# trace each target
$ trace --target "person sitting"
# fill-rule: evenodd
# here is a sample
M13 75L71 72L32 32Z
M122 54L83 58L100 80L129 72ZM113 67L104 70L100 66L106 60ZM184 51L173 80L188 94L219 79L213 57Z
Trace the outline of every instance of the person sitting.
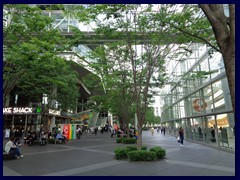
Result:
M64 142L68 142L68 140L64 131L63 130L62 136L64 140Z
M33 144L34 138L32 135L33 134L28 133L27 138L26 136L24 144L26 144L30 146Z
M61 143L65 143L65 141L63 137L60 132L59 132L56 137L56 139L61 141Z
M46 133L42 132L40 134L40 145L46 145L47 143Z
M12 136L9 141L8 141L5 146L5 150L9 155L10 153L11 157L18 159L20 158L18 157L23 157L23 156L20 151L19 147L14 144L14 139Z
M23 145L20 140L19 138L15 138L14 143L18 148L21 148Z

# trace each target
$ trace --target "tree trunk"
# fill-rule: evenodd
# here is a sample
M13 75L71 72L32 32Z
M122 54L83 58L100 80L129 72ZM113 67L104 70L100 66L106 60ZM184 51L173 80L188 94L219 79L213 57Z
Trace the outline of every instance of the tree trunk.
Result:
M141 150L142 144L142 127L138 125L138 135L137 146L137 150Z
M231 97L233 109L233 113L235 113L235 5L230 3L229 8L229 17L226 17L224 13L223 6L224 5L218 4L200 4L199 6L203 11L208 19L213 29L214 34L218 45L222 54L226 71Z
M235 112L235 54L231 53L231 50L228 50L232 47L229 48L226 48L227 53L226 51L223 55L224 61L226 72L227 77L230 91L232 104L234 114Z

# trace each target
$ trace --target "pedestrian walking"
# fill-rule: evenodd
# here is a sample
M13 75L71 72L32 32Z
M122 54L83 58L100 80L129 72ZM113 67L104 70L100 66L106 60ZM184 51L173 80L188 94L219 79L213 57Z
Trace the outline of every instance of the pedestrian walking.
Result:
M154 134L154 128L152 126L151 131L152 137Z
M180 127L179 132L180 144L181 148L183 146L184 136L184 131L182 127Z
M163 127L163 133L165 137L165 127Z
M80 138L82 131L79 125L77 131L76 129L77 134L77 138L80 139Z

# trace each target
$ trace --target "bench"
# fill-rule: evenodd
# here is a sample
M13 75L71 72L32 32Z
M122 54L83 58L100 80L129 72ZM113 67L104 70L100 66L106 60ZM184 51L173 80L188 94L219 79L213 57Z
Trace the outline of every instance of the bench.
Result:
M63 144L62 140L55 138L55 144Z
M3 151L3 160L11 160L15 158L10 154L8 153L4 150Z

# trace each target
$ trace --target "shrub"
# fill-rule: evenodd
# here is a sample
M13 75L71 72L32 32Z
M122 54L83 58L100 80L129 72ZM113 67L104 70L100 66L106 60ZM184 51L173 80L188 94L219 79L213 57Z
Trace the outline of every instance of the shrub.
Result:
M130 149L130 151L137 150L137 147L135 146L127 146L128 149ZM142 146L141 149L142 150L147 150L147 147L146 146Z
M49 140L48 138L48 143L51 144L55 144L55 138L50 138Z
M118 159L126 159L127 158L127 154L130 150L127 148L119 148L115 149L114 153L115 151L115 158Z
M122 143L125 144L134 144L138 141L136 139L130 138L124 138L123 140L122 138Z
M138 150L136 151L131 151L127 153L127 157L131 160L129 161L153 161L157 159L157 156L155 152L154 151Z
M116 143L122 143L122 138L116 138Z
M130 150L131 151L137 150L137 147L135 146L127 146L126 148Z
M150 149L150 151L155 152L158 159L160 159L164 158L166 154L166 150L160 147L154 147Z
M147 150L147 146L142 146L141 149L143 150Z
M147 148L146 146L142 146L141 150L137 150L137 147L135 146L128 146L124 148L119 148L115 149L115 158L118 159L124 159L128 158L131 161L153 161L157 159L161 159L165 157L166 153L166 150L160 147L154 147L148 150L147 152Z

